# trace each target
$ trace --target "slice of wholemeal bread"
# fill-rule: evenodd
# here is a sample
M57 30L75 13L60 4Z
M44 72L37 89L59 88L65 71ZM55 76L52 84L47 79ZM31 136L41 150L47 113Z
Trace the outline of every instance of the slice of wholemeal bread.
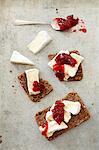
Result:
M89 119L90 117L90 115L87 109L87 108L80 97L79 97L77 93L70 93L61 100L76 101L80 102L81 106L81 110L80 113L74 116L73 114L72 117L68 123L67 124L68 128L58 131L57 131L50 137L46 137L49 141L55 139L55 138L63 133L64 133L73 128L77 126L83 122ZM50 107L49 107L44 110L37 113L36 114L35 116L38 126L42 126L46 121L45 117L47 112L49 111Z
M44 85L45 88L41 90L43 91L39 94L35 95L29 95L28 89L27 86L27 82L25 73L22 74L21 73L18 77L20 83L24 90L27 94L31 101L36 102L40 102L41 100L41 98L45 97L47 95L53 90L52 86L48 83L49 82L42 79L40 79L40 83Z
M81 63L76 74L74 77L69 77L67 81L78 81L82 80L83 76L82 64L81 66ZM51 61L54 57L55 57L57 53L55 54L49 54L48 57ZM79 52L77 51L70 51L70 53L74 52L79 55Z

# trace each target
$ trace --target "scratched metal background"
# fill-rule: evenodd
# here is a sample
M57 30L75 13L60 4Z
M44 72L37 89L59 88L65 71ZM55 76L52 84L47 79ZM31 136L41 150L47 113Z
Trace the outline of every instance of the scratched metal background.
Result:
M74 149L81 150L85 149L88 150L99 150L99 1L97 0L0 0L0 135L2 135L2 144L0 144L0 150L40 150L38 149L47 150L76 150ZM78 92L88 107L92 117L89 121L84 123L78 127L61 136L54 141L50 142L46 141L41 135L38 129L34 116L36 112L40 110L45 108L53 103L57 99L61 98L67 93L74 90ZM10 63L9 59L13 51L13 50L17 50L35 62L36 67L40 68L41 75L44 79L48 79L49 82L53 85L54 91L47 96L39 103L32 103L25 94L19 84L17 79L17 75L26 69L31 67L28 66L16 65ZM50 52L56 52L61 49L79 49L81 53L85 58L85 60L83 64L84 78L82 81L78 82L65 83L61 83L54 77L53 72L49 69L47 65L48 61L47 56ZM47 21L51 20L53 17L70 15L71 14L76 15L84 19L87 24L88 31L86 34L82 33L70 33L56 32L49 26L13 26L14 19L42 20ZM52 37L53 41L37 55L33 55L26 46L35 36L40 30L47 30Z

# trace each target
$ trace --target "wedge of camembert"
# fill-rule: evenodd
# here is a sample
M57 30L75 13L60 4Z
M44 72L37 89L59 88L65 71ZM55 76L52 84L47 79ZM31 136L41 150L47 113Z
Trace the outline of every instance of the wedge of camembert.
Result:
M10 62L18 64L22 64L33 65L33 62L29 60L29 59L18 52L17 51L13 51L12 55L10 59Z
M35 54L45 47L46 45L50 43L52 39L49 34L45 31L40 31L35 38L27 47Z

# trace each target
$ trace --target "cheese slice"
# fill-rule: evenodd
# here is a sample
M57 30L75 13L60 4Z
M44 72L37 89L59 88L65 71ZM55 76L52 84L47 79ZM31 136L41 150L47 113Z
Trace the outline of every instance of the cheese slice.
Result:
M74 77L75 76L79 66L84 59L83 57L75 53L72 53L70 54L72 58L73 58L77 61L77 65L76 63L74 67L73 67L69 65L66 65L65 63L64 67L65 71L70 77Z
M45 31L40 31L35 38L27 47L35 54L45 47L48 43L50 43L52 39L51 38L47 32Z
M40 93L40 91L35 92L34 90L33 92L33 82L35 81L39 82L39 70L35 68L34 69L30 69L25 71L27 80L27 84L29 95L35 95Z
M51 137L55 131L57 131L68 128L68 126L63 122L62 121L60 125L55 121L54 120L49 122L48 121L48 126L47 137ZM39 129L42 133L45 129L45 126L44 129L41 125L39 128Z
M18 52L17 51L13 51L12 55L10 59L10 62L14 63L21 64L33 65L33 62L31 61L27 58Z
M48 111L46 114L46 120L49 121L53 120L53 116L52 111Z
M65 106L64 105L64 109L66 112L73 113L71 114L76 115L80 112L81 108L81 104L79 102L75 102L64 100L63 102Z
M55 131L57 131L68 128L68 126L63 122L61 122L60 126L56 121L52 120L54 121L50 121L48 124L48 128L47 137L48 137L52 136Z
M71 113L66 111L64 113L64 120L67 124L71 118Z

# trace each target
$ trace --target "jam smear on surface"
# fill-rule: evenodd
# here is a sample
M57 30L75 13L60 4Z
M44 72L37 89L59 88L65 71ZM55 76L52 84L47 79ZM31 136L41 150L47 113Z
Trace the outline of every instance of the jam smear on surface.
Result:
M42 93L42 91L45 87L43 84L37 81L34 81L33 84L33 91L36 92L41 91Z
M78 30L81 31L85 33L87 32L86 28L83 28Z
M78 31L85 33L87 32L86 26L85 22L81 19L79 19L78 25L74 27L73 27L71 31L74 32L80 32Z
M46 136L48 129L48 122L46 121L47 122L42 125L42 128L45 128L43 132L42 130L42 135L45 136Z
M53 117L56 122L60 125L61 123L64 119L64 105L61 100L59 100L55 102L55 105L53 110L52 108Z
M73 32L76 32L76 29L74 29Z

